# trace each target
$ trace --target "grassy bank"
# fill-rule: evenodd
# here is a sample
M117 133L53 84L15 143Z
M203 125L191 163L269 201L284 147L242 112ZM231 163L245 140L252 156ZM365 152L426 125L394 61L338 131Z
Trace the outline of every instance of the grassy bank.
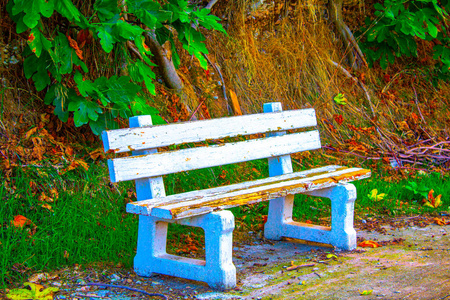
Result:
M76 264L80 265L101 262L110 263L131 268L136 246L137 232L137 216L125 213L125 203L135 200L134 187L132 183L126 183L115 185L110 184L104 161L97 164L92 163L87 170L80 168L61 174L54 167L17 167L6 183L0 187L0 198L3 202L0 212L3 221L0 230L0 285L4 287L25 280L29 275L39 271L46 271ZM410 171L396 171L385 165L364 163L363 166L373 169L373 177L356 183L358 194L356 205L356 218L366 218L372 216L393 216L435 213L449 209L450 202L447 196L450 192L447 175ZM267 176L266 162L257 161L243 165L234 165L169 176L165 179L167 188L169 194L227 184L238 181L249 180ZM297 195L294 215L297 220L325 224L329 222L330 207L329 200ZM267 211L267 202L233 209L236 219L236 231L260 231ZM171 237L168 243L169 251L177 253L201 252L202 243L197 240L202 237L199 230L191 233L183 226L170 226ZM437 208L425 207L422 200L432 188L435 196L442 194L442 205ZM295 164L297 169L326 164L318 161L331 160L320 155L315 161L297 159ZM358 161L350 161L348 165L357 165Z

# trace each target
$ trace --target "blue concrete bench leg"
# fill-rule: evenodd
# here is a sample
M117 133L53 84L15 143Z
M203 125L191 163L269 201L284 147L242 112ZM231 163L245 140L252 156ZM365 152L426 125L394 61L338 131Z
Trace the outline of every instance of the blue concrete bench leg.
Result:
M177 220L173 222L180 224L190 226L203 228L205 233L205 261L168 254L166 250L168 220L164 220L157 218L146 216L140 216L139 225L137 253L134 260L134 268L136 273L141 276L150 276L154 273L174 276L194 280L206 282L209 286L219 289L228 289L236 287L236 270L232 260L232 234L234 227L234 215L229 211L219 211L195 217Z
M268 220L265 225L265 237L268 239L279 240L283 237L293 238L329 244L344 250L352 250L356 248L356 232L353 227L354 211L354 202L356 199L356 187L352 184L341 184L334 187L313 191L307 194L314 196L329 198L331 201L331 227L320 226L296 222L292 220L293 199L292 195L271 200L269 206Z

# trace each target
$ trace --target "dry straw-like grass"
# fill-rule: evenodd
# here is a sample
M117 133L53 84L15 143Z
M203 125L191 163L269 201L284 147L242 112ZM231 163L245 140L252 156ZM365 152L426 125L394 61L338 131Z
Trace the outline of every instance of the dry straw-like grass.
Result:
M417 164L437 161L430 158L431 153L439 152L435 145L443 141L440 147L449 147L449 118L448 83L443 82L437 87L433 86L425 73L417 72L421 67L408 58L384 71L377 67L370 69L364 67L353 73L346 61L345 49L329 23L324 17L324 7L311 0L290 4L287 16L283 11L283 1L275 1L271 7L261 6L255 10L253 1L235 0L227 3L223 16L226 17L228 37L213 34L209 36L207 45L215 59L222 68L228 90L233 90L238 97L241 108L244 113L260 112L264 102L281 101L286 109L314 107L318 115L322 138L336 148L364 157L375 155L379 158L397 160L402 164L401 155L409 153L412 145L423 142L430 147L428 152L410 159L405 158L404 163ZM365 8L359 6L351 10L347 9L356 19L364 20ZM333 98L339 93L345 94L347 105L338 105ZM439 165L448 165L449 159L440 160ZM423 61L431 54L423 52ZM359 22L351 22L356 27Z

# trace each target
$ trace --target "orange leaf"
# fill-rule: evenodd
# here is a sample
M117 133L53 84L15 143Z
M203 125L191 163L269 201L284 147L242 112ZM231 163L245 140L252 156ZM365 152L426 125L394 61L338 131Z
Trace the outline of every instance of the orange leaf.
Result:
M72 39L71 37L67 35L67 38L69 42L70 46L71 47L75 50L76 54L80 60L83 60L82 52L83 51L79 49L77 41Z
M433 220L435 224L442 226L445 225L450 225L450 221L448 222L445 221L443 217L442 220L438 218L434 218Z
M25 217L21 215L16 215L14 218L14 220L10 222L16 227L21 228L22 228L26 225L31 225L32 223L32 221Z
M370 247L374 248L381 247L381 245L376 242L369 240L365 240L367 241L364 241L358 244L359 247Z
M49 211L54 212L54 211L51 206L47 203L45 203L40 206L42 207L49 210Z

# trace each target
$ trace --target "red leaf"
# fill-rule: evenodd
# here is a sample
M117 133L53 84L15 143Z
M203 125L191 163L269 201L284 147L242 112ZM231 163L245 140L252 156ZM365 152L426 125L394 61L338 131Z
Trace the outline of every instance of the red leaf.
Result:
M16 227L21 228L22 228L26 225L31 225L32 223L32 221L25 217L21 215L16 215L14 218L14 220L10 222Z

